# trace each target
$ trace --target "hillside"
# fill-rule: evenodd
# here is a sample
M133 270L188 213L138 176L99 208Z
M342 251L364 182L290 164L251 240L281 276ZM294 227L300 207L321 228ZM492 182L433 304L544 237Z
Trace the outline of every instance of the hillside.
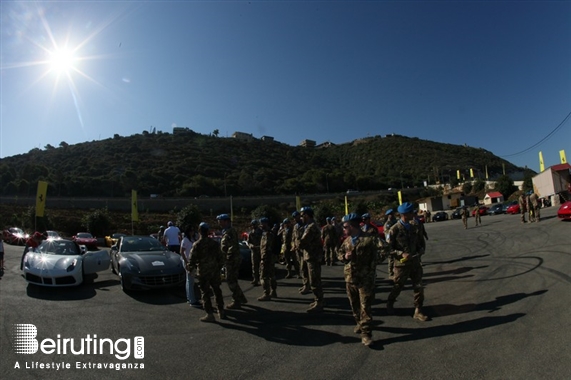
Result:
M0 160L0 195L35 195L37 180L44 180L49 183L48 194L56 196L76 196L119 197L129 196L132 189L136 189L142 198L156 193L161 196L197 197L204 196L290 194L330 192L342 192L348 189L369 190L421 186L426 180L430 185L442 181L455 183L457 169L468 179L471 167L476 177L485 179L486 166L490 179L501 175L505 164L506 174L523 177L523 170L483 149L435 142L401 136L373 137L355 140L349 143L315 148L294 147L277 142L257 140L247 141L198 134L188 130L180 134L146 133L125 137L117 135L109 139L70 145L62 141L59 147L50 146Z

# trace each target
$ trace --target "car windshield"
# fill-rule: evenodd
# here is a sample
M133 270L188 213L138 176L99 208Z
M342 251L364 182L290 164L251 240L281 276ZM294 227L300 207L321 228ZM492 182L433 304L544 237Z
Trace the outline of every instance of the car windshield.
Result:
M93 238L91 234L89 233L79 233L75 236L78 238Z
M57 232L53 231L47 231L48 237L52 237L55 238L59 237L59 234Z
M77 245L70 241L54 240L46 241L42 242L38 248L39 252L44 254L63 255L80 255L80 253Z
M16 235L20 234L18 235L22 235L24 234L23 230L22 230L19 228L11 228L9 229L12 234Z
M123 237L121 244L120 252L132 252L155 251L163 251L167 249L157 240L151 237Z
M119 233L115 233L111 236L113 237L111 238L118 239L121 237L127 236L125 234Z

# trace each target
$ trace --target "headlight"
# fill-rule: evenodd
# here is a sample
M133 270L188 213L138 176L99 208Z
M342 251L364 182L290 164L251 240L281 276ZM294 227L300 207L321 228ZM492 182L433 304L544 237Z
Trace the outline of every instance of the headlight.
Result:
M69 272L73 271L75 267L77 264L77 258L73 260L71 264L67 267L66 271Z

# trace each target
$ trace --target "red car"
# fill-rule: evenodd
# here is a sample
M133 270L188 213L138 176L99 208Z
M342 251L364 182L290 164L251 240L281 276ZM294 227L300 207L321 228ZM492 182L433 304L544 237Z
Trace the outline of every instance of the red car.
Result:
M484 206L479 206L478 213L479 211L480 216L487 215L488 207ZM476 210L473 210L471 214L474 218Z
M558 210L557 215L560 218L564 220L571 220L571 201L566 201L568 202L563 203Z
M509 206L506 211L507 214L519 214L520 212L520 207L518 203L517 203Z
M3 241L9 244L16 245L25 245L28 238L29 238L29 234L26 233L21 229L17 227L12 227L7 229L3 230L2 237Z
M97 239L90 234L92 233L84 232L80 232L78 233L72 237L72 240L78 244L79 245L83 245L87 247L97 247Z

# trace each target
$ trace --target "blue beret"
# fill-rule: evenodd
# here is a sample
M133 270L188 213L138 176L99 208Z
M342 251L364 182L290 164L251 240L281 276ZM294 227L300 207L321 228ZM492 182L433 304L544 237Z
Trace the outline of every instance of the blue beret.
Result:
M285 218L282 223L285 224L285 223L289 223L290 222L289 218Z
M415 212L414 211L414 205L410 202L406 202L397 207L399 208L397 209L400 214L411 213Z
M258 220L254 219L251 221L251 225L255 225L254 226L259 224Z
M203 230L208 230L210 228L208 224L204 222L202 222L199 224L199 228Z
M326 221L331 221L331 217L326 217Z
M343 223L351 221L360 221L361 219L361 217L355 213L351 213L346 215L342 218L342 221Z
M267 224L269 223L269 219L267 217L264 217L260 218L260 223L263 224Z
M366 213L362 215L362 219L370 219L370 214L368 213Z
M230 216L227 214L221 214L219 215L218 215L216 219L219 220L230 220Z
M292 217L296 217L300 215L301 214L297 211L295 211L292 213Z
M385 215L389 215L393 213L394 210L392 209L388 209L385 213Z

